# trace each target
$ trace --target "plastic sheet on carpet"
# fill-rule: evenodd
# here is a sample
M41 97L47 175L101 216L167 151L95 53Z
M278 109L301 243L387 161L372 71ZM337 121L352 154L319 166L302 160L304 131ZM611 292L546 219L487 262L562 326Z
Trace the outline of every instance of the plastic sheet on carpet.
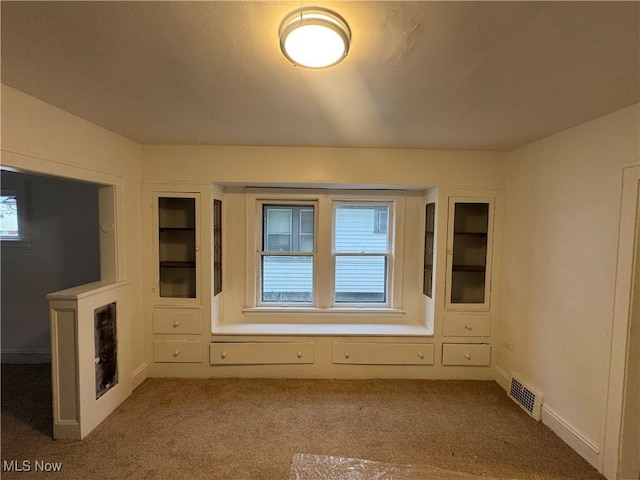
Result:
M426 465L399 465L352 458L306 454L295 454L293 457L289 480L492 480L487 477L483 477L450 471Z

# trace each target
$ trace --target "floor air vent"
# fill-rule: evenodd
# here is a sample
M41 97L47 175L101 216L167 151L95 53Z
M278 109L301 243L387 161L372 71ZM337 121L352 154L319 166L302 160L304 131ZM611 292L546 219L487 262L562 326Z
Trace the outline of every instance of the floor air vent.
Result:
M542 394L540 392L529 386L514 376L511 379L510 387L508 395L532 417L537 420L541 419Z

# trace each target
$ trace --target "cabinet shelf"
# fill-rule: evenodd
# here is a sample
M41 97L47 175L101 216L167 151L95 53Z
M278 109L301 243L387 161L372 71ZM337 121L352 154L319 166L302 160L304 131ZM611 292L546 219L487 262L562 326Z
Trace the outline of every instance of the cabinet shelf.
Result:
M160 264L160 268L194 268L197 266L196 265L195 261L161 261Z
M193 299L197 298L197 287L196 283L198 278L197 265L197 194L169 194L165 196L160 194L157 198L157 259L159 270L159 297L167 299Z
M448 251L450 255L447 267L446 308L456 309L487 308L489 303L490 245L490 240L492 229L493 203L491 199L466 197L451 198L449 200L449 225L453 227L449 233L448 242Z
M483 265L453 265L452 267L452 271L457 272L484 272L487 268Z

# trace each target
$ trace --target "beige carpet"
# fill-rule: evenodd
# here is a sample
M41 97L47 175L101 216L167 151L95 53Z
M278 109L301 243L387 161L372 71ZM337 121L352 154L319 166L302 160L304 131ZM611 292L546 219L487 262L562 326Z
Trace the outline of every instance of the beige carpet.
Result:
M452 472L502 479L603 479L597 472L547 428L529 417L494 382L387 380L286 380L216 379L206 380L150 379L144 382L131 397L83 441L52 441L49 366L2 366L2 465L13 460L31 462L32 472L2 472L2 479L50 478L55 479L129 479L288 480L295 472L297 454L348 459L360 459L381 464L441 469ZM33 472L35 462L60 462L62 472L42 474ZM343 476L334 480L366 480L370 478ZM303 480L333 480L306 476Z

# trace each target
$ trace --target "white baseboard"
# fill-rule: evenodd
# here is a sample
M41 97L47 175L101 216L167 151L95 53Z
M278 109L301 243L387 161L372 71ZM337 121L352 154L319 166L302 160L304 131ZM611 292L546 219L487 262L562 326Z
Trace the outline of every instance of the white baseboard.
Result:
M600 471L602 467L600 459L600 449L599 445L588 438L578 429L573 426L557 412L547 405L543 403L542 408L542 417L541 421L547 426L567 444L574 450L584 458L593 466ZM495 367L495 380L504 390L508 392L510 387L510 375L500 367Z
M147 362L142 364L132 372L132 389L134 390L147 378L148 366Z
M557 412L550 407L542 404L542 422L550 428L566 443L585 459L593 466L600 471L602 467L600 459L600 446L589 438L579 430L573 426Z
M501 367L497 366L494 368L495 372L495 380L504 390L508 392L510 387L510 375L506 372L501 368Z
M3 348L1 354L1 362L9 364L40 364L51 363L51 352L48 350L27 350L9 349Z

